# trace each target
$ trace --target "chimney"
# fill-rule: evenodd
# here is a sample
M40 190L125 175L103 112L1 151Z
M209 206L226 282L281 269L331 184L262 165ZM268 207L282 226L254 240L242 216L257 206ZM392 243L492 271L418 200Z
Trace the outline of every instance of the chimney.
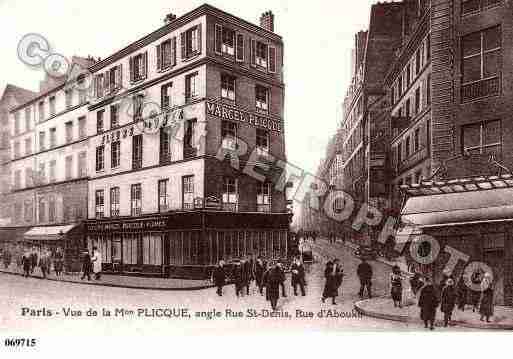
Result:
M164 21L165 24L169 24L170 23L176 19L176 15L172 13L170 13L165 16Z
M267 30L271 32L274 32L274 15L271 11L267 11L262 14L260 18L260 27Z

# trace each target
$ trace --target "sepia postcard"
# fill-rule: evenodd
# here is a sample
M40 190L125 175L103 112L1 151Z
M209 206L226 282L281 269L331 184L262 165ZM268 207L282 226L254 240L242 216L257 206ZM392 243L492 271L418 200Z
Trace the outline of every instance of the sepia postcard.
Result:
M298 334L292 340L301 346L305 333L416 334L426 337L434 333L502 333L513 330L513 31L512 0L378 0L295 2L284 0L249 2L239 0L122 2L112 1L0 0L0 30L2 37L0 72L0 353L35 352L45 344L45 337L74 337L77 344L91 335L124 337L129 351L132 335L162 336L181 333L188 335Z

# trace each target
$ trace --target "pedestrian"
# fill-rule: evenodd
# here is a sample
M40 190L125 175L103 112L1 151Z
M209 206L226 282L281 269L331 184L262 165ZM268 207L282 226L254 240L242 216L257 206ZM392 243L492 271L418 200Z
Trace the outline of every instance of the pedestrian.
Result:
M481 293L478 288L480 288L482 280L482 273L478 270L477 270L472 273L471 278L472 287L471 290L471 297L472 311L475 312L478 310Z
M312 239L313 243L316 243L317 236L317 232L313 231L312 234Z
M32 275L34 271L34 270L38 263L38 255L37 251L35 247L33 247L30 256L31 262L30 267L30 271Z
M246 295L250 296L250 287L253 275L252 274L252 270L253 262L251 258L247 258L244 262L243 267L244 274L243 279L244 277L244 282L243 284L246 289Z
M322 297L323 304L327 298L332 298L332 304L336 306L336 299L338 295L338 290L342 282L343 275L343 271L340 266L337 258L331 262L330 260L326 265L326 268L324 274L326 281Z
M234 280L235 293L237 297L242 296L243 276L243 274L242 265L240 261L236 261L233 270L233 282Z
M60 248L57 248L57 249L54 255L54 270L57 277L58 277L62 274L63 266L63 255Z
M360 298L363 298L365 289L366 289L368 297L372 299L372 294L371 290L373 271L371 265L367 262L365 258L363 258L361 263L358 265L357 272L360 282L360 289L359 294Z
M44 279L46 279L47 274L49 274L51 262L50 259L50 253L48 250L44 249L41 254L39 261L39 266L41 270L43 278Z
M490 318L493 314L494 308L494 291L492 283L492 277L490 273L485 273L483 279L481 283L481 293L480 297L479 306L480 320L483 321L486 317L486 322L490 322Z
M276 269L280 276L280 285L283 297L287 297L285 289L285 285L286 277L285 272L282 264L279 260L276 264Z
M303 264L297 256L293 262L291 266L291 286L293 287L294 295L297 296L297 288L299 285L301 292L301 296L306 296L305 287L306 283L305 274L305 269Z
M27 250L23 255L21 260L23 268L24 273L24 277L29 277L29 276L31 272L32 263L32 259L31 255L32 253Z
M218 265L214 268L212 275L212 281L217 288L216 292L218 296L222 296L223 292L223 287L225 284L226 278L226 274L223 260L220 260Z
M268 270L266 277L266 296L271 303L272 310L277 310L277 304L279 297L280 287L282 283L282 272L277 263L272 268Z
M425 328L428 328L428 323L430 329L434 331L434 323L436 315L436 311L438 304L439 299L434 286L431 278L426 278L426 283L420 292L420 296L419 300L418 305L421 309L420 314L421 319L424 323Z
M263 280L264 274L266 271L266 265L264 261L263 261L261 257L258 257L256 262L255 265L255 279L258 290L261 295L263 295L263 289L264 285Z
M5 249L3 253L3 260L4 268L6 269L10 266L12 258L12 256L11 252L7 249Z
M391 272L390 276L391 296L394 304L394 307L397 307L402 308L402 281L401 272L399 266L395 265L394 265L392 269L392 274Z
M418 272L414 271L414 273L411 279L410 280L410 286L415 297L422 286L423 285L420 274Z
M448 326L452 318L452 314L456 303L457 296L457 292L455 288L453 279L449 278L446 283L442 291L441 296L441 310L444 314L444 327Z
M84 280L86 276L89 281L92 279L91 278L91 265L92 267L91 260L91 255L90 255L88 250L87 250L83 252L82 269L83 274L81 278L81 280Z
M467 300L467 292L468 294L467 286L465 282L465 278L463 274L459 280L456 288L457 296L458 309L462 311L464 311Z
M91 260L92 264L92 269L94 274L94 278L95 280L99 280L101 276L102 268L102 262L101 253L99 252L97 247L93 247L93 252Z

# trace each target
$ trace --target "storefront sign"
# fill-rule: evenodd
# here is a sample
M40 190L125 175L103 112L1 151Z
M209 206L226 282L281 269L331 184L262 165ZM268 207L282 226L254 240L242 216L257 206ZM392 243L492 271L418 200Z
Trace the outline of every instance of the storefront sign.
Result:
M133 126L129 126L122 129L115 130L103 135L102 138L102 144L104 144L109 143L115 141L119 141L122 137L123 139L125 138L134 136L134 126L132 125Z
M214 116L223 119L242 122L254 126L259 127L278 132L282 132L282 127L281 122L261 115L252 113L234 108L226 105L207 101L206 103L207 109L207 115Z
M87 228L88 232L105 232L128 231L158 230L166 229L167 225L167 221L164 219L147 219L133 222L116 222L94 223L88 223Z
M205 198L203 198L199 197L194 199L194 205L196 209L203 209L220 210L221 208L221 202L218 197L213 196L209 196Z

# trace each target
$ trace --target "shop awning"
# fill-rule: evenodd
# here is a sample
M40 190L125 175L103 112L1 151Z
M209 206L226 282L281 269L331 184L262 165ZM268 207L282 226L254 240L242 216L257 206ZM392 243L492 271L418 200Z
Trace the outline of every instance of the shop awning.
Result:
M24 237L25 240L38 241L53 241L65 239L63 237L79 224L72 224L70 225L55 226L35 227L31 228L29 231L25 232Z
M410 197L407 201L403 209L401 218L404 223L412 223L416 225L420 228L438 227L465 224L513 221L513 188L493 188L495 189L469 191L463 192L455 192L443 194L416 196Z

